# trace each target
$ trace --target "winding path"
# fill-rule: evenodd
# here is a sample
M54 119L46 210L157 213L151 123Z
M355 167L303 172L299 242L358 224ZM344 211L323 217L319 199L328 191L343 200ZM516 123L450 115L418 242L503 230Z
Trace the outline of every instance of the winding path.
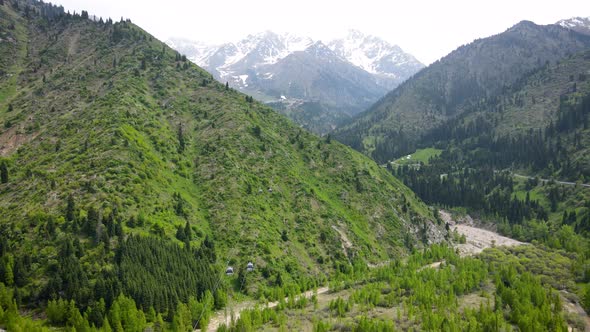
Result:
M511 174L515 177L517 177L527 179L536 179L543 183L547 183L552 181L558 184L572 186L578 185L583 187L590 188L590 184L575 183L575 182L560 181L551 179L538 178L530 176L523 175L511 172Z
M218 311L212 316L206 331L216 331L220 326L224 324L227 326L229 326L232 320L232 316L231 312L227 312L226 310ZM241 311L250 309L254 309L258 304L252 301L246 301L238 304L231 308L233 311L233 318L235 322L238 318L239 319ZM299 295L295 298L297 300L303 297L310 298L316 294L318 295L326 293L329 291L329 287L322 287L315 290L311 290L303 293ZM264 308L273 308L279 305L279 301L275 301L273 302L269 302L262 306ZM289 300L285 297L285 301ZM194 331L200 331L199 329Z

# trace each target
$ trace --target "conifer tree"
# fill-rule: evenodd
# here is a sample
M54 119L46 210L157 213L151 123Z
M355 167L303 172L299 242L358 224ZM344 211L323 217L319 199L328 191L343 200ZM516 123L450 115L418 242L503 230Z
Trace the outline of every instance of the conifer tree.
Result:
M190 241L192 238L192 233L189 221L187 219L186 225L185 223L184 233L187 240Z
M178 152L181 153L183 153L185 149L186 145L186 144L183 131L182 129L182 125L180 124L179 123L178 129L178 133L177 133L179 144Z
M73 196L70 194L67 199L67 202L65 216L67 221L73 221L75 217L75 203L73 199Z
M9 174L7 165L5 161L2 161L0 164L0 182L3 183L8 183Z

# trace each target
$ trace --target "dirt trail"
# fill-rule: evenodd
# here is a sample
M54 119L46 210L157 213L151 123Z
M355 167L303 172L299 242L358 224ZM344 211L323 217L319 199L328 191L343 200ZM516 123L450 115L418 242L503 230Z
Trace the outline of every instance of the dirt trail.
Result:
M438 269L441 265L441 264L445 263L445 260L443 260L441 261L435 262L431 264L426 265L418 269L417 271L421 271L428 268Z
M370 269L379 268L379 267L383 267L391 263L391 261L390 260L386 260L375 264L371 263L367 263L367 267Z
M279 305L279 301L269 302L263 305L260 304L253 301L244 301L231 307L227 307L225 310L221 310L214 313L205 332L215 332L223 323L227 326L231 325L232 319L235 321L240 318L240 312L244 310L253 309L258 305L259 308L273 308ZM317 289L317 291L311 290L298 295L295 299L297 300L302 297L311 298L315 293L319 296L318 300L322 301L322 293L324 295L330 291L329 287L322 287ZM445 261L438 261L424 266L419 269L419 271L428 268L438 269ZM376 264L366 264L370 268L375 268L387 265L390 261L389 260ZM284 298L286 302L289 298ZM194 332L202 330L198 329ZM339 233L341 232L335 228Z
M215 313L211 319L206 331L216 331L223 324L229 326L232 320L232 314L229 310L227 311L219 311ZM231 308L233 312L233 318L235 322L238 318L239 319L241 311L255 308L258 303L251 301L246 301L238 304ZM328 292L329 288L327 287L317 288L317 292L313 290L305 292L299 295L295 299L297 300L303 297L307 298L311 298L315 294L320 295ZM279 305L279 300L274 302L269 302L259 307L263 308L273 308ZM285 297L285 301L289 300ZM202 331L198 329L197 331Z
M80 34L78 31L70 40L68 46L68 57L73 56L77 53L80 36Z
M537 178L536 179L543 183L548 183L552 181L556 183L561 185L574 186L578 185L583 187L590 188L590 184L576 183L575 182L561 181L551 179ZM512 173L513 176L516 177L528 179L535 179L535 177L528 176L515 173Z

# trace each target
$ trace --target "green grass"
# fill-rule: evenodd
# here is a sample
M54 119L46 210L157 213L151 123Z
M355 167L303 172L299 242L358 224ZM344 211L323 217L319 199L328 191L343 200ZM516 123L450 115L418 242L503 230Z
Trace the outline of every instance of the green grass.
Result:
M410 165L422 163L428 166L430 158L437 156L441 154L442 150L434 148L427 148L423 149L418 149L414 153L407 156L402 157L394 161L393 163L399 165Z
M0 28L4 39L12 38L20 42L15 44L7 43L1 48L0 53L3 59L0 62L0 67L6 72L1 79L6 81L1 84L0 91L0 112L7 108L10 100L16 92L16 85L18 76L22 70L22 63L27 51L27 32L25 27L23 26L22 21L15 13L8 13L7 17L0 22ZM9 28L10 24L14 24L14 29Z

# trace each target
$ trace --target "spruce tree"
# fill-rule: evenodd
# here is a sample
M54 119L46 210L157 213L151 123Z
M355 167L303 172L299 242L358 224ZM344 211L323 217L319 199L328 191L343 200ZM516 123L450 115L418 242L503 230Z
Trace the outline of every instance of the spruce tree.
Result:
M185 149L186 145L186 144L183 131L182 129L182 125L180 124L179 123L178 130L178 135L177 133L179 144L178 151L179 153L183 153Z
M185 225L184 232L186 239L190 241L192 238L192 232L189 221L187 221Z
M3 183L7 183L8 181L9 174L7 165L5 161L2 161L2 163L0 163L0 182Z
M73 221L75 217L75 204L73 198L74 197L70 194L68 197L67 201L66 210L65 216L67 221Z

